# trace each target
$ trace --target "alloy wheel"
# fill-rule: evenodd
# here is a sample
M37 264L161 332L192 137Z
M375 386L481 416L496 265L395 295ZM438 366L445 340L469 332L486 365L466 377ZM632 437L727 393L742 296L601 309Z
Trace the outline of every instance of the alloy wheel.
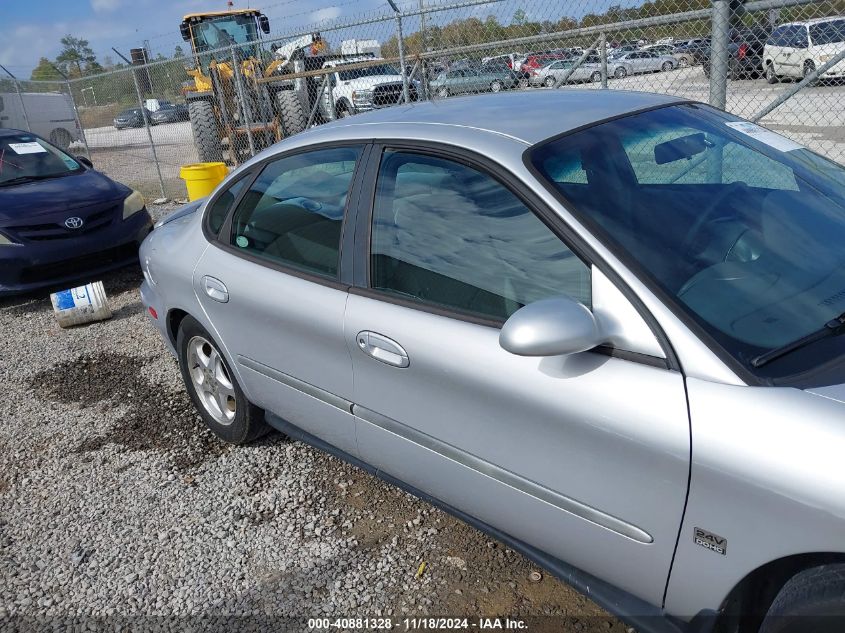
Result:
M228 425L232 423L236 414L236 395L233 383L221 355L212 343L202 336L194 336L188 343L187 349L188 355L188 368L190 377L197 395L207 413L213 417L215 421L223 425Z

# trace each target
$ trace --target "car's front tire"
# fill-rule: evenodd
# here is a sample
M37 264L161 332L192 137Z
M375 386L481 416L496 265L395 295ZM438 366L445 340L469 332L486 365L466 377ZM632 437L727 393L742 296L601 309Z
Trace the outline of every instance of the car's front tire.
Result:
M180 323L176 344L181 374L190 397L206 425L223 440L235 444L243 444L251 442L269 431L262 410L248 401L217 344L208 332L193 317L187 316Z
M770 607L758 633L804 633L808 631L815 633L839 633L842 629L843 616L845 616L845 564L829 564L809 569L796 574L783 586Z
M615 70L614 75L615 78L620 79L625 78L627 75L627 70L623 67L620 66Z
M817 70L814 62L809 60L804 63L802 74L802 79L805 79Z
M773 63L767 63L765 71L765 75L766 79L769 84L774 84L778 83L779 79L775 71Z

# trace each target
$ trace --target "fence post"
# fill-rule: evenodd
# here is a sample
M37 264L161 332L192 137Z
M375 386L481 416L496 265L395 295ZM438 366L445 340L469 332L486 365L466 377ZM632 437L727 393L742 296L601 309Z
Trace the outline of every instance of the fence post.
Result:
M27 131L32 132L31 126L26 109L25 105L23 100L19 82L15 76L6 68L1 65L0 66L12 79L15 85L17 94L19 99Z
M71 83L69 77L56 66L51 64L54 70L62 76L66 84L73 108L75 120L81 135L81 139L85 147L86 154L90 160L91 158L91 152L87 141L87 137L79 116L77 105L73 95ZM96 106L96 96L94 99Z
M250 108L246 98L246 92L244 89L240 68L237 60L237 56L235 46L231 46L231 51L232 67L235 80L236 93L238 98L246 129L249 149L251 156L255 156L256 152L252 129L252 118L249 112ZM230 148L236 152L238 151L234 146L234 138L230 139Z
M397 24L397 35L400 69L402 75L403 91L403 99L404 103L410 103L409 87L409 83L405 61L402 22L402 14L393 0L387 0L389 4L394 11Z
M421 52L424 53L428 51L427 35L426 30L426 18L424 0L419 0L420 20L421 48ZM421 72L421 85L422 91L421 100L429 100L429 91L427 71L425 58L421 57L419 61Z
M135 68L131 62L121 53L116 48L112 47L112 50L119 56L129 65L138 101L150 145L151 151L156 169L160 187L161 197L166 198L164 183L155 147L150 128L148 117L146 115L146 111Z
M79 116L77 105L74 98L70 81L67 77L65 78L69 96L70 96L73 108L75 119L80 132L87 156L91 159L91 152L87 141L87 137Z
M712 17L712 29L710 59L710 90L709 101L710 105L724 110L726 106L726 100L728 73L728 64L731 12L729 0L713 0Z
M601 59L601 89L608 89L608 78L607 55L607 42L606 33L601 33L601 49L600 53Z

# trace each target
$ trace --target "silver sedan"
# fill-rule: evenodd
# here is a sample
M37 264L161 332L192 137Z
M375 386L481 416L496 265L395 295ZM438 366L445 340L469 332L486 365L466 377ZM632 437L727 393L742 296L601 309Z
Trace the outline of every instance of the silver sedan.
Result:
M845 169L779 135L698 102L634 92L566 90L473 97L390 108L325 125L283 140L236 169L208 199L192 204L161 222L141 246L142 300L165 343L178 359L186 388L207 426L227 441L244 444L273 428L337 455L455 514L545 566L642 630L759 630L763 633L816 630L810 617L845 613L845 313Z
M538 69L529 79L529 85L536 86L555 87L561 83L569 70L577 63L577 58L567 60L559 60ZM567 77L567 82L601 82L601 63L599 57L589 57ZM608 59L607 72L609 77L623 77L632 73L631 67L622 62L617 62Z
M670 55L662 55L649 51L640 50L626 53L614 58L614 61L624 65L626 69L626 74L639 74L643 73L674 70L678 65L678 60L674 57ZM618 75L613 75L619 77L624 75Z

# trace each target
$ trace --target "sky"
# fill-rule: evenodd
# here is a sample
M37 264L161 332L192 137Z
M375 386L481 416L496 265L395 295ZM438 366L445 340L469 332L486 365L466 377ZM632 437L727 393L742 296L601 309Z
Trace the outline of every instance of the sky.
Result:
M179 35L178 25L185 13L227 9L226 0L0 0L0 22L3 26L3 36L0 40L0 62L21 79L27 79L41 56L54 59L61 49L60 38L68 34L88 40L101 62L107 54L114 59L113 46L128 56L128 49L142 46L147 39L154 56L158 51L169 57L177 44L185 45ZM250 2L235 0L235 8L255 7L261 9L270 19L273 32L284 32L327 20L351 18L363 13L382 10L387 5L384 0L256 0Z
M20 79L28 79L40 57L55 58L61 49L60 39L67 34L88 40L99 61L118 61L110 47L115 47L128 57L130 48L141 47L147 41L152 55L172 56L176 46L180 44L187 53L188 47L179 36L179 25L184 14L227 9L227 0L0 0L0 22L3 26L3 36L0 40L0 62ZM392 16L386 0L234 0L234 8L259 8L270 18L271 35L291 33L318 25L333 46L348 38L385 40L395 31L393 20L334 31L326 30L329 24L350 22L377 15ZM611 4L639 4L640 0L490 0L487 4L431 13L427 19L432 23L443 24L456 18L496 16L501 23L508 24L517 9L522 10L529 21L556 20L564 15L580 17L589 12L602 12ZM424 0L427 7L450 5L474 0ZM419 8L420 0L395 0L402 11ZM405 22L405 33L415 32L419 27L419 18L410 16Z

